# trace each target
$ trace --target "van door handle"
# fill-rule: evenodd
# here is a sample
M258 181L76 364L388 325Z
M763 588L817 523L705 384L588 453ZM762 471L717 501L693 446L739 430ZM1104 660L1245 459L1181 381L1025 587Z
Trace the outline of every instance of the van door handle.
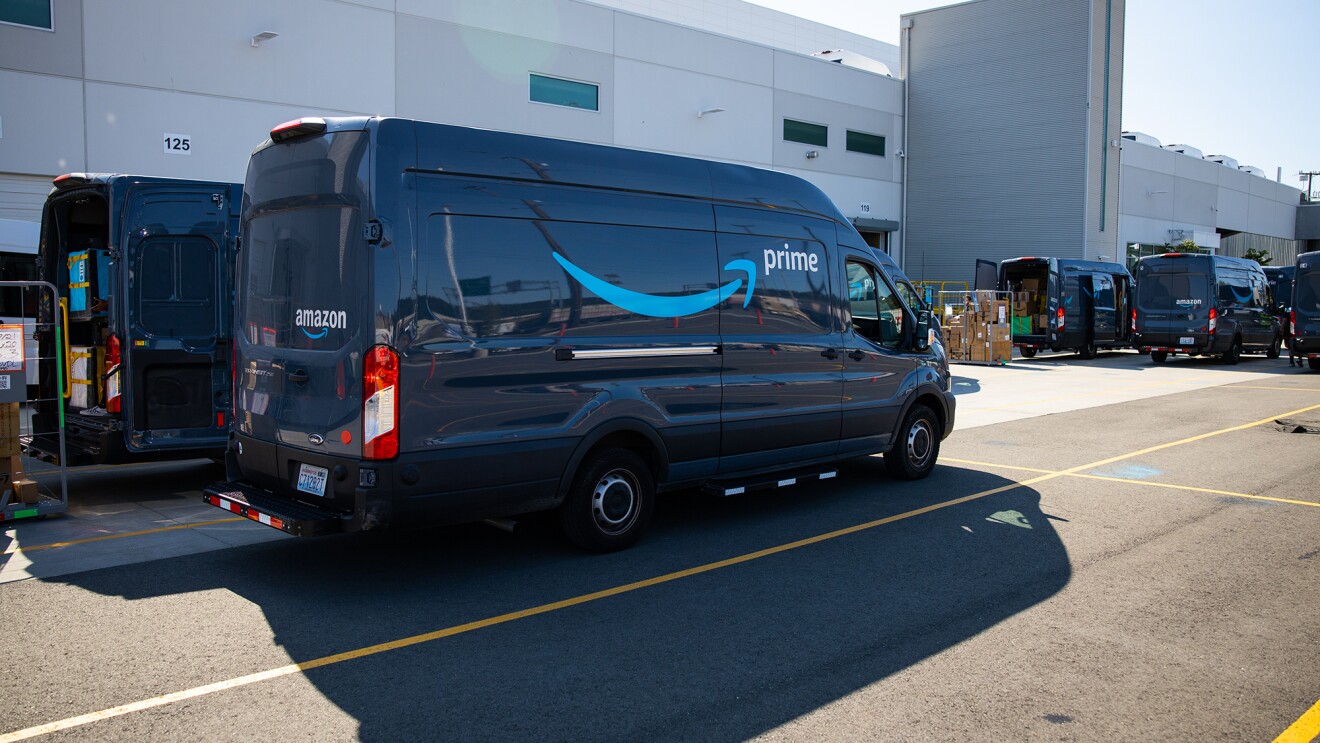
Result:
M820 353L825 358L829 360L834 360L838 358L840 354L835 348L830 348Z
M309 374L302 368L287 374L287 379L292 382L300 386L306 384L309 379Z
M856 349L848 354L849 358L855 361L861 361L866 358L866 354L862 350Z

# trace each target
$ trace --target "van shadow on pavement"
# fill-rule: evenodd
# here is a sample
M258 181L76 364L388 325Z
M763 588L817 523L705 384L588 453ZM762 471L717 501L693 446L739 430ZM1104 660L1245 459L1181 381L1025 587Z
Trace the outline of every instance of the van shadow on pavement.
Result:
M714 571L406 648L315 669L306 674L319 693L357 720L363 740L745 740L811 712L958 644L1059 592L1072 575L1069 559L1034 489L1017 489ZM306 540L286 540L60 577L52 582L131 600L223 588L260 607L274 641L298 662L558 601L799 540L1004 485L1010 481L985 473L943 465L927 480L909 484L889 479L878 457L846 464L835 481L725 500L686 491L661 498L649 537L631 551L601 556L574 552L547 526L512 536L480 525ZM161 617L205 627L227 621L219 616ZM280 703L271 697L266 715L276 717ZM253 638L264 643L264 628L253 628Z

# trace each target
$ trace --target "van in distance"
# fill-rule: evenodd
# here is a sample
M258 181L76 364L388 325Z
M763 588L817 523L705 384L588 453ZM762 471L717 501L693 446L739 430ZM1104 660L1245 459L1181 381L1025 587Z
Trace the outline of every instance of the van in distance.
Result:
M1310 370L1320 370L1320 252L1310 252L1298 255L1295 264L1291 314L1289 320L1291 324L1292 340L1299 354L1307 359Z
M1272 359L1279 357L1283 339L1279 319L1275 316L1267 278L1256 261L1209 254L1168 253L1140 258L1136 264L1137 302L1132 314L1133 345L1141 352L1149 354L1154 363L1163 363L1171 354L1216 355L1226 364L1237 364L1242 352L1260 352Z
M554 509L569 540L591 551L617 550L636 542L647 524L656 492L701 486L722 494L833 476L838 460L880 453L898 478L929 475L955 417L947 360L931 328L930 313L906 305L873 251L821 191L795 176L742 166L575 142L389 118L300 119L277 127L252 156L244 189L235 322L236 405L229 480L206 489L211 504L299 535L507 517Z

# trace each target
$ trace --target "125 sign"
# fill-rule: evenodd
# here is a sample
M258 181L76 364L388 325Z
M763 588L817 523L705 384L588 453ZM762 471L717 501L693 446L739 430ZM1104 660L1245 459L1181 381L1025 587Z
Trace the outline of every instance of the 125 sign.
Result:
M164 133L164 154L191 155L191 136L187 134L169 133Z

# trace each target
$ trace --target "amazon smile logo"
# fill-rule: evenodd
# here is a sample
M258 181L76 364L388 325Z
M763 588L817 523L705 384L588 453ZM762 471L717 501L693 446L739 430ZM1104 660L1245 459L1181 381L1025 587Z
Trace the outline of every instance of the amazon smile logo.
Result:
M319 339L325 337L331 328L344 330L347 326L346 311L299 309L295 313L294 324L308 337L312 339ZM308 329L315 328L318 332L313 332Z
M626 289L594 276L572 263L557 252L553 252L552 256L565 270L585 288L611 304L636 314L653 317L679 317L695 314L715 306L729 298L741 288L743 282L742 278L735 279L720 287L696 294L672 297L651 295ZM725 270L742 271L747 274L747 290L743 305L747 308L754 291L758 267L752 260L740 259L731 261L724 266Z

